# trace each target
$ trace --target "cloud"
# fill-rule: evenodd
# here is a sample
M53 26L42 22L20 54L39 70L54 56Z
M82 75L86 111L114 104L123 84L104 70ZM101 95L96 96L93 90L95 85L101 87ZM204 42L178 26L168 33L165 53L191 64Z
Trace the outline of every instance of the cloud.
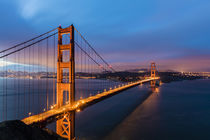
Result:
M43 4L43 0L18 0L18 5L20 13L21 14L23 18L27 19L31 19L32 18L37 14L38 14L43 7L42 4Z
M187 71L196 72L209 72L210 70L210 56L208 55L196 55L192 56L185 56L177 58L169 59L160 59L154 60L158 69L159 70L163 71L167 70L184 71L189 72ZM117 63L112 63L112 66L118 70L124 70L140 68L149 68L150 66L151 60L144 60L146 61L132 62L127 63L129 62L123 63L125 62Z
M17 63L6 61L0 60L0 67L3 67L11 65L16 65Z
M1 13L8 13L2 15L1 20L0 48L11 46L17 43L21 42L46 31L56 27L60 24L64 27L74 23L75 25L82 33L93 46L108 61L114 63L125 63L125 65L132 62L136 63L142 61L148 62L152 60L158 60L162 63L169 64L165 60L175 61L178 58L186 59L181 56L191 56L196 53L210 55L210 45L208 37L210 34L210 30L209 26L210 22L210 18L208 15L210 2L206 0L202 1L196 0L191 2L180 0L175 1L161 0L157 2L156 0L140 1L136 0L132 1L127 0L119 1L108 0L104 1L92 0L85 1L79 0L75 1L69 0L63 0L59 1L55 0L16 0L12 1L6 0L1 0L0 3L2 7L0 10Z

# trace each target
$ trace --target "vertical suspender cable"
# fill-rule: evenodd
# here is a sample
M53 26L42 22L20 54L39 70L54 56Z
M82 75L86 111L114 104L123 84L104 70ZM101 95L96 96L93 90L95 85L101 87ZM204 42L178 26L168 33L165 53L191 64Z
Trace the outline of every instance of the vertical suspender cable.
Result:
M55 103L55 61L56 63L55 58L55 34L53 37L54 41L53 39L53 49L54 47L53 54L53 65L54 63L53 70L53 106Z
M23 114L25 114L26 110L26 106L25 101L26 100L25 97L25 88L26 90L25 83L25 74L26 76L25 71L25 59L26 61L25 56L25 48L24 51L24 67L23 65L24 69L24 80L23 84L24 92L24 110ZM25 46L25 45L24 44L24 46ZM25 117L25 116L24 115L24 117Z
M41 85L40 83L42 82L40 78L40 65L41 67L40 62L40 52L41 54L40 49L40 45L38 42L38 51L37 49L38 53L37 52L38 60L38 65L37 63L38 67L38 79L39 81L37 83L38 87L37 85L38 89L38 101L39 109L43 109L42 108L42 107L40 103L40 97L41 91L40 93L41 88L40 84ZM40 110L40 111L41 111L42 110Z
M3 86L2 99L3 100L2 103L3 103L2 108L3 110L2 113L3 111L2 116L3 120L5 120L4 113L5 115L5 111L4 108L5 109L4 105L5 105L4 101L5 87L5 68L6 70L5 61L3 57L3 64L4 62L3 66L4 64L3 73Z
M47 85L46 84L47 88L46 86L47 95L47 99L46 97L47 101L47 105L46 110L48 110L48 103L49 105L48 100L48 78L49 80L48 75L48 37L47 39L47 45L46 52L47 56L46 54L47 59L46 57L47 61L46 59L47 65L46 64L47 70L47 76L45 77L47 77L46 81Z
M35 109L34 102L34 88L35 90L34 85L35 87L34 83L35 85L34 80L35 71L34 70L35 60L34 56L35 50L34 51L35 46L34 44L33 49L33 57L32 55L33 59L33 65L32 63L33 67L32 72L33 73L32 78L33 76L33 81L31 82L33 82L32 86L33 84L33 88L32 93L33 91L32 96L32 109L35 114L35 110L34 107Z
M19 111L20 105L20 53L22 52L18 52L18 66L19 64L18 69L18 107L17 105L18 111L18 120L20 116L19 117L20 113L20 109Z
M30 76L30 70L31 62L30 64L31 57L31 53L30 55L31 49L31 47L29 47L29 54L28 52L29 59L28 57L29 61L28 68L29 66L28 70L29 69L28 73L29 75L29 81L28 79L29 83L28 92L29 90L28 95L28 112L32 111L31 110L30 100L31 90L31 86L30 88L31 84L30 81L31 83Z
M6 100L5 98L6 102L6 113L5 111L6 117L6 121L7 119L7 82L8 74L7 76L8 68L6 71ZM7 56L6 58L6 64L7 62ZM6 67L7 67L7 66L6 65Z
M15 53L14 57L15 61L14 59L15 64L14 67L14 71L15 73L14 74L15 76L13 80L14 80L14 91L15 89L14 94L15 94L14 97L14 107L13 105L14 109L14 120L16 117L16 113L17 115L16 109L17 103L16 98L17 100L17 88L16 84L17 80L16 82L17 78L16 80L17 74L16 76L17 72L17 53Z

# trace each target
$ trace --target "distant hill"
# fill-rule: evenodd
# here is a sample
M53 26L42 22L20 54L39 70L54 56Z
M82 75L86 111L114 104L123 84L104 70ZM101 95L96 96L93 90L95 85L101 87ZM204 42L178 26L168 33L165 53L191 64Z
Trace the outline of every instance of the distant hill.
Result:
M144 68L140 68L142 69L129 69L124 71L127 72L138 72L136 73L148 72L148 69Z

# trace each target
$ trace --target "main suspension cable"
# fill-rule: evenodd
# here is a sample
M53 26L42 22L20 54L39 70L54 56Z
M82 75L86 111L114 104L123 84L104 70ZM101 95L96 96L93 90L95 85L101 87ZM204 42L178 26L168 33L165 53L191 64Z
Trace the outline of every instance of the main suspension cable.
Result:
M105 61L96 51L89 43L82 35L74 26L75 31L77 31L77 32L83 40L87 43L88 47L90 47L99 58L113 71L116 72L116 70L112 67L110 66L112 65L107 64L109 63Z
M15 48L24 44L32 41L45 35L56 30L58 28L55 28L51 30L40 35L28 40L18 44L14 46L4 50L0 51L0 53L2 53Z
M35 42L21 48L9 53L2 56L0 56L0 58L3 58L17 52L27 48L33 45L46 39L58 33L58 32L55 33L50 35L46 37Z

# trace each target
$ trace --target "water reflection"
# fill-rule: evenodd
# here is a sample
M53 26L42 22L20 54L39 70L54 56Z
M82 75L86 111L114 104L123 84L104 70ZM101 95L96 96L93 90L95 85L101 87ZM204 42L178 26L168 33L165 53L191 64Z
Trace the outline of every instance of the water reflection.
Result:
M210 85L210 80L194 80L192 81L188 81L174 82L165 84L158 88L159 90L158 94L154 93L149 96L144 102L136 108L134 112L129 115L120 123L113 130L110 134L103 139L108 140L113 140L117 139L122 140L161 140L165 139L176 140L187 140L185 139L195 140L200 139L205 140L210 139L210 126L209 128L210 123L209 118L210 112L209 108L210 104L209 100L210 96L210 90L209 83Z
M140 105L130 114L124 119L122 123L118 124L113 131L104 138L106 140L113 140L117 139L121 140L137 140L142 139L138 137L134 134L140 134L137 132L145 132L141 127L140 123L147 121L148 117L150 120L155 119L150 115L153 114L158 108L159 100L159 96L156 95L159 93L159 87L151 85L151 90L147 92L148 96L143 102L142 104L138 104ZM156 125L151 123L150 125ZM154 84L153 82L152 84Z

